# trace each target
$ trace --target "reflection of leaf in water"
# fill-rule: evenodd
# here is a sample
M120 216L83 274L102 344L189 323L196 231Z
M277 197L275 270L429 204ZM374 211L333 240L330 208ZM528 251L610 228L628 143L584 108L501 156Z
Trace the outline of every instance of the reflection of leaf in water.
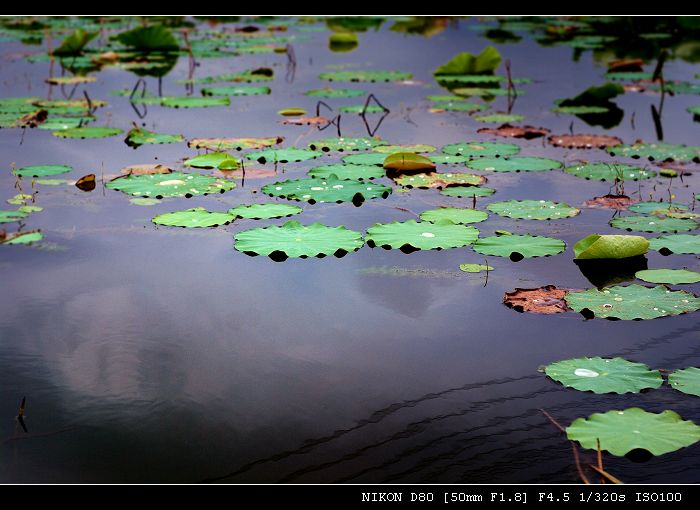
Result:
M377 276L410 277L445 278L456 278L465 277L466 275L460 272L448 271L417 267L410 268L395 266L376 266L357 269L358 274Z

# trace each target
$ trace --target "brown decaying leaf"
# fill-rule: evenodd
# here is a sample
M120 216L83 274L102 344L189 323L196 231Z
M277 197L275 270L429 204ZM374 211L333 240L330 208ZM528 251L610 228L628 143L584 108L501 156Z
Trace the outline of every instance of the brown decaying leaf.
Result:
M543 314L552 314L565 312L569 310L564 299L570 289L560 289L552 285L547 285L542 287L531 289L517 288L510 292L506 292L503 299L505 305L519 312L529 312Z
M585 201L585 206L596 208L602 208L620 210L626 210L630 204L631 205L637 202L637 201L625 195L616 195L608 194Z
M187 142L188 147L193 148L205 148L213 150L230 150L227 148L240 144L240 148L263 149L283 142L285 137L279 136L274 137L263 138L195 138Z
M553 146L574 149L591 149L595 148L602 149L622 144L622 140L617 137L607 135L589 134L579 134L575 135L565 134L560 135L553 135L548 138L548 142Z
M331 123L328 118L321 116L315 117L305 117L285 119L278 122L284 125L322 125Z
M608 62L608 72L639 72L643 71L644 60L639 59L621 59Z
M481 134L489 134L504 137L515 138L532 139L542 137L549 133L549 129L531 126L527 125L523 126L515 126L508 124L504 124L496 128L487 127L478 129L477 132Z
M278 174L273 169L251 168L246 167L244 172L242 169L228 170L217 170L209 174L214 177L234 179L262 179L275 176Z
M107 51L100 54L91 58L91 62L99 64L106 63L112 63L116 62L120 60L120 56L116 53L112 51Z
M76 181L75 186L82 191L88 192L94 190L96 186L96 178L95 174L89 174L82 177Z
M172 169L160 164L139 164L137 165L131 165L124 168L121 171L122 174L131 175L143 175L164 174L171 173Z
M17 122L19 127L26 127L33 128L47 121L48 114L47 110L43 109L38 110L27 114L21 117Z

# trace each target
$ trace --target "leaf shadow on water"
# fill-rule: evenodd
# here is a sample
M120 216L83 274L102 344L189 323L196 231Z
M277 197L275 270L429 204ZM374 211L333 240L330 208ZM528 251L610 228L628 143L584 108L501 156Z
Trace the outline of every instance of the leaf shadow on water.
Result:
M634 281L636 278L635 273L648 268L648 261L645 255L639 255L639 256L622 259L580 260L576 259L574 261L583 275L589 280L591 284L600 289L607 286L629 281Z

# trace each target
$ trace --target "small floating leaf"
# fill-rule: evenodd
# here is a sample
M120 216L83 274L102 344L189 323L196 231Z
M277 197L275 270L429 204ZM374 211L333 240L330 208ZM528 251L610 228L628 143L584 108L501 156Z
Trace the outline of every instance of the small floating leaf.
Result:
M379 246L385 249L398 249L405 252L410 252L418 250L458 248L473 243L478 237L479 232L476 228L469 226L457 225L450 222L437 224L426 222L417 222L413 219L405 222L396 222L385 224L376 224L367 230L366 243L371 247Z
M411 73L392 71L339 71L335 72L320 73L319 79L329 81L364 82L384 82L409 80L413 77Z
M510 200L512 201L496 202L489 204L487 208L491 211L502 216L518 219L549 220L571 217L578 215L580 210L563 203L541 200Z
M465 263L459 265L460 270L464 272L471 273L478 273L484 271L490 272L496 269L491 266L481 264Z
M372 138L349 138L339 137L337 138L329 138L320 140L316 140L309 143L309 148L312 150L320 150L324 152L335 151L360 151L369 150L381 145L385 145L388 142Z
M478 142L467 142L456 144L445 145L441 150L446 154L458 156L463 156L468 158L483 157L493 157L510 156L516 154L520 151L520 147L514 144L490 142Z
M288 180L263 186L261 191L266 194L298 201L305 201L313 204L317 202L326 203L352 202L357 206L361 205L365 200L377 198L386 198L391 192L391 188L380 184L364 183L359 181L338 179L334 174L325 179L306 179Z
M669 212L684 211L688 209L688 207L684 205L665 202L640 202L628 207L628 210L638 213L645 214L666 214Z
M564 241L555 238L527 235L512 235L487 237L479 239L473 248L478 253L503 257L507 257L514 261L518 261L527 258L547 256L555 255L564 251L566 247Z
M484 123L496 123L503 124L501 123L520 122L526 118L522 115L512 114L497 113L492 114L484 115L478 115L473 117L476 121Z
M296 221L289 221L281 226L271 226L263 228L257 228L240 232L235 235L235 249L250 255L261 255L268 256L276 261L282 261L290 258L323 257L329 255L341 257L348 253L358 250L363 244L362 237L359 232L349 230L343 226L331 227L317 223L309 225L303 225Z
M64 165L32 165L13 170L13 174L22 177L43 177L63 174L71 172L74 168Z
M2 241L0 241L0 245L26 245L41 241L43 238L43 233L34 231L36 232L19 232L15 234L9 235Z
M160 203L160 201L156 199L146 198L132 198L128 201L134 205L145 206L151 206Z
M301 213L303 209L297 206L285 204L269 203L262 204L242 205L231 209L227 212L234 217L239 217L247 219L269 219L287 217Z
M246 158L250 160L255 160L262 164L267 162L276 163L280 163L299 162L317 158L320 153L311 150L295 149L271 149L253 152L246 155Z
M596 413L586 418L577 418L566 430L568 439L579 442L583 448L595 450L599 447L615 456L623 456L635 449L643 449L656 456L672 452L691 445L700 440L700 427L690 421L685 421L675 412L668 410L658 414L648 412L638 408L630 408L623 411L613 410L603 413Z
M618 164L596 163L583 164L566 167L564 171L572 175L588 180L611 181L619 180L624 181L636 181L653 177L655 172L630 165Z
M669 284L690 284L700 282L700 273L694 271L679 269L650 269L639 271L635 274L636 278L652 283Z
M200 174L188 174L177 172L165 174L143 175L129 175L117 178L105 184L105 188L117 190L130 195L143 197L160 199L166 197L187 197L217 193L223 193L234 188L236 184L230 180L222 179Z
M410 152L415 153L428 153L437 150L435 146L423 144L414 144L412 145L381 145L373 147L372 150L379 153L390 154L403 152L404 153Z
M653 238L649 240L649 247L654 250L658 251L663 254L700 254L700 235L686 234L676 234Z
M305 95L312 97L337 98L345 98L364 96L367 92L363 90L342 88L338 89L330 88L326 88L316 89L307 91Z
M57 137L62 138L87 139L107 138L108 137L116 136L123 133L122 129L105 127L77 127L75 128L71 128L53 131L52 134Z
M242 96L265 95L269 95L271 92L271 88L264 86L257 87L249 86L221 86L219 87L211 87L203 88L201 92L205 96Z
M455 224L463 224L476 223L484 221L488 218L487 212L466 208L459 208L443 207L441 208L424 211L419 215L421 220L433 223L438 223L448 221Z
M587 317L608 318L625 320L650 319L681 314L694 311L700 308L700 300L692 294L684 291L670 291L665 286L648 287L635 284L627 286L616 286L607 288L601 291L594 289L578 292L570 292L566 299L569 307Z
M461 102L444 102L438 103L430 108L429 111L433 113L452 112L464 112L471 113L488 109L488 104L465 102L459 101Z
M565 386L581 391L590 391L597 394L616 393L616 394L637 393L644 389L652 389L659 388L664 382L658 370L650 370L646 364L632 362L621 358L584 357L586 358L569 359L553 363L545 367L546 375Z
M183 164L186 166L190 166L196 168L217 168L227 170L235 169L239 167L240 163L236 158L225 152L210 152L185 160Z
M181 227L188 228L194 228L215 227L229 224L236 217L228 213L210 212L203 208L199 207L185 210L167 213L156 216L152 219L153 223L160 225Z
M365 113L374 114L381 113L387 111L384 108L374 105L365 106L363 103L358 105L353 105L343 106L339 108L339 111L343 113L354 113L358 114Z
M425 170L434 170L437 166L429 159L422 155L410 152L400 152L386 156L383 165L384 168L394 170L398 172L411 172Z
M342 160L343 162L348 164L367 165L374 165L383 166L385 160L387 156L385 154L375 153L364 153L362 154L354 154L343 157Z
M186 96L176 97L162 97L160 103L162 106L176 108L198 108L222 106L226 106L230 105L230 101L229 97L204 97Z
M622 144L622 140L617 137L607 135L591 134L565 134L563 135L553 135L548 138L548 142L556 147L562 147L572 149L604 149Z
M619 235L604 235L592 234L577 242L574 246L575 259L621 259L638 256L647 253L649 245L649 241L645 238L641 236Z
M681 369L675 371L669 374L668 381L672 388L673 388L684 393L696 396L700 396L700 368L692 367Z
M434 188L441 189L450 186L477 186L487 182L486 178L482 176L468 173L452 172L439 173L404 175L396 178L395 182L400 185L409 188L424 188L422 189Z
M624 229L629 231L656 232L660 233L690 231L698 228L698 223L692 219L681 219L668 217L648 216L627 216L613 219L608 223L615 228Z
M496 128L481 128L477 130L478 133L513 138L533 139L542 137L549 133L549 129L525 125L527 126L513 126L509 124L504 124Z
M125 141L126 144L135 148L147 144L165 144L178 143L184 141L183 135L158 134L158 133L152 132L142 128L135 127L128 132Z
M306 114L306 110L304 108L294 107L285 108L278 111L277 113L282 116L291 117L297 117L302 116Z
M21 221L27 217L29 213L18 210L0 210L0 223L9 223L14 222Z

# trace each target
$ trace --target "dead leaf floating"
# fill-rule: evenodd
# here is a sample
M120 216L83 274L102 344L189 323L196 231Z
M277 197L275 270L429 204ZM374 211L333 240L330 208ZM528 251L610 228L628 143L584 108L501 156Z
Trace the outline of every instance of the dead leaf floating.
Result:
M569 310L564 299L568 292L568 289L560 289L552 285L548 285L541 287L532 289L522 288L517 288L510 292L506 292L503 299L505 305L519 312L526 312L544 314L552 314L565 312Z
M496 128L483 128L476 130L479 133L511 138L520 138L528 140L542 137L548 134L549 130L545 128L536 127L527 125L523 126L515 126L508 124L504 124Z
M623 143L621 139L615 136L591 134L581 134L575 135L565 134L563 135L553 135L548 138L548 142L555 147L560 147L572 149L595 149L593 148L604 149L619 145Z
M93 191L96 186L96 178L95 174L89 174L80 178L75 184L76 187L82 191L87 192Z

